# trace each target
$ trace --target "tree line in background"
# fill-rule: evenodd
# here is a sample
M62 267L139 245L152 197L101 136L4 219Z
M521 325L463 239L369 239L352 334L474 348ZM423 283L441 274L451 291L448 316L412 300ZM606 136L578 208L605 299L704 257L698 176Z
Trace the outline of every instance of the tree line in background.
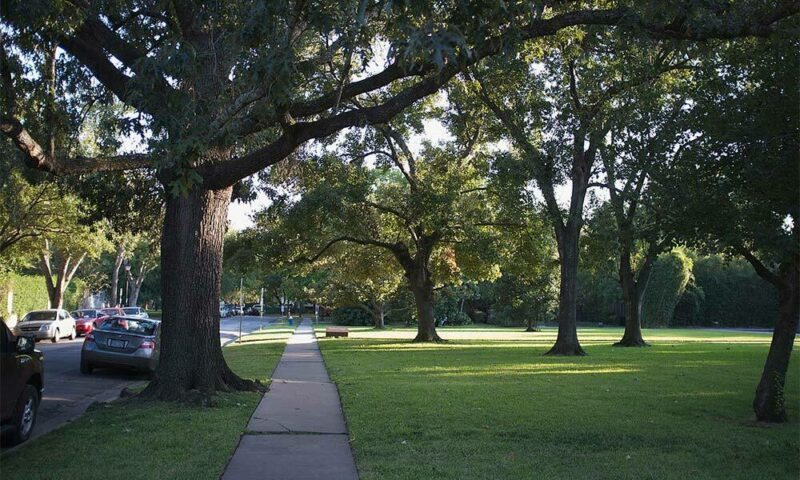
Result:
M365 269L371 282L332 281L325 284L342 295L359 296L379 312L394 281L413 299L419 341L436 341L436 294L444 288L502 280L537 288L557 265L557 340L549 354L583 355L577 332L582 255L596 209L585 208L593 189L605 189L610 229L602 245L610 245L624 305L625 332L619 346L643 346L642 317L672 318L681 301L675 294L647 301L650 282L687 289L690 270L675 245L743 258L775 289L779 313L773 341L753 407L759 420L783 420L782 389L798 319L800 262L797 190L797 71L796 2L490 2L459 0L438 2L199 2L156 2L141 9L137 2L107 4L43 2L32 10L4 2L0 129L32 169L94 181L96 188L79 189L91 204L86 225L98 232L105 220L116 233L137 229L161 233L160 272L164 325L161 363L142 396L170 400L259 387L232 374L221 354L218 323L226 213L232 197L248 198L251 175L267 181L272 205L258 219L249 247L277 273L305 265L308 277L321 266L331 274ZM86 251L64 249L41 255L52 302ZM139 193L118 187L141 173L145 191L160 191L158 208L131 202ZM137 212L163 216L160 229L114 219ZM448 133L443 142L417 142L432 120ZM121 145L124 138L137 138L139 145ZM464 318L463 300L453 318Z

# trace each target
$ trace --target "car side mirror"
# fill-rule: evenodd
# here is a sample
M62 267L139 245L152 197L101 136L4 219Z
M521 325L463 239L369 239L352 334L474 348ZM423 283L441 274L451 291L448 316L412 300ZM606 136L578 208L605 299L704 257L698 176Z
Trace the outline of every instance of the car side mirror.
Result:
M29 354L33 353L35 346L35 341L34 337L30 336L18 336L16 343L16 349L18 353L25 354Z

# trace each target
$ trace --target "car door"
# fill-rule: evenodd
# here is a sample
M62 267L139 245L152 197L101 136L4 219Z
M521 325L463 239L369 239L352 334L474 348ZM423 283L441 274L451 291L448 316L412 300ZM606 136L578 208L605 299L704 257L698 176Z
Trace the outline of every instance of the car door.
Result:
M59 321L59 329L62 336L69 336L74 328L74 319L72 319L68 312L64 310L60 310L58 315Z
M17 384L19 380L18 372L16 366L17 361L15 347L13 343L13 336L4 322L0 322L0 415L3 421L7 420L13 415L13 411L17 400Z

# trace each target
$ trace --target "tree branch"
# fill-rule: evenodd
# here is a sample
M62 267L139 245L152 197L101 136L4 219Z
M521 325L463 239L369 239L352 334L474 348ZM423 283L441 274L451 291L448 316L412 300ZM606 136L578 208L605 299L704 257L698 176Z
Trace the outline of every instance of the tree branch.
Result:
M112 156L91 157L77 156L65 159L55 157L45 152L43 148L35 141L21 123L15 118L3 116L0 120L0 131L13 141L16 146L24 155L27 164L33 168L61 175L126 170L151 167L150 156L142 154L131 154Z

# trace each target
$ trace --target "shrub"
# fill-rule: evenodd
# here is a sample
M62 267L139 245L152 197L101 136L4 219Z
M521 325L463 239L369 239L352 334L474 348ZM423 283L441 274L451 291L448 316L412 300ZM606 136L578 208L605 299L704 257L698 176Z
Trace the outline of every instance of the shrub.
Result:
M4 317L15 314L20 318L30 311L47 308L49 304L49 298L44 280L41 276L27 275L22 275L13 273L9 273L0 278L0 300L2 304L0 311ZM7 303L8 295L9 291L13 292L13 300L12 311L8 312Z
M331 323L338 325L355 326L369 326L374 324L374 321L371 315L361 308L357 306L335 308L331 313L330 318Z
M673 314L678 303L692 277L693 262L683 249L677 248L670 252L659 256L655 264L643 297L642 324L649 327L656 326L669 326L672 322Z

